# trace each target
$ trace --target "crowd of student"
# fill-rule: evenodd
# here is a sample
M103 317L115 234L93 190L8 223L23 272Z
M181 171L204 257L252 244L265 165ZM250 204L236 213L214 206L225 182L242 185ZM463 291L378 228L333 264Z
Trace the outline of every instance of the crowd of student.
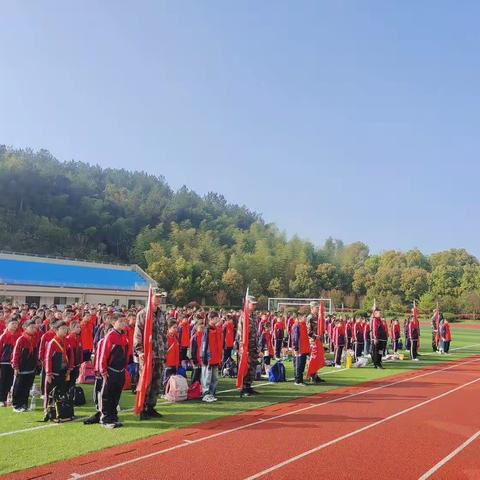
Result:
M84 423L100 423L110 429L121 425L117 416L117 407L127 373L134 392L138 376L139 355L134 348L135 324L145 311L139 308L131 309L102 305L68 305L61 312L56 306L12 305L4 303L0 310L0 406L12 405L14 412L23 412L29 409L29 398L36 375L40 375L40 381L45 411L45 421L49 420L47 405L53 388L68 390L76 384L82 363L93 360L96 378L94 396L97 412ZM204 402L214 402L219 375L224 372L231 373L236 365L233 355L238 351L238 330L241 311L220 311L186 307L168 309L165 313L167 328L164 363L161 384L165 387L170 376L191 371L191 383L201 382ZM326 350L333 354L334 366L340 369L344 350L352 351L355 362L370 355L375 368L383 368L382 360L390 351L395 354L404 348L410 352L411 359L417 361L420 341L420 326L415 316L405 320L402 329L398 320L385 321L379 309L375 309L371 318L338 318L329 314L325 319L325 327L321 340ZM312 319L317 321L318 304L312 304L310 315L292 312L288 314L265 312L254 314L250 320L255 330L255 342L259 363L268 370L273 360L294 360L295 385L304 386L303 376L316 332L312 326ZM448 354L451 337L448 321L432 320L432 348L438 352ZM322 380L315 374L311 379L315 384ZM254 393L252 388L245 393Z

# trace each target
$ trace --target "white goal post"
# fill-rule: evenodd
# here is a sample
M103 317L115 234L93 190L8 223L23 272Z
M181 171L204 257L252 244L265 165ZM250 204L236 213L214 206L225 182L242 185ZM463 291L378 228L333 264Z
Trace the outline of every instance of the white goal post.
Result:
M319 302L322 301L324 302L325 310L325 314L329 315L333 313L332 304L332 300L329 298L268 298L268 311L277 311L280 306L294 306L298 307L308 305L310 302L315 301Z

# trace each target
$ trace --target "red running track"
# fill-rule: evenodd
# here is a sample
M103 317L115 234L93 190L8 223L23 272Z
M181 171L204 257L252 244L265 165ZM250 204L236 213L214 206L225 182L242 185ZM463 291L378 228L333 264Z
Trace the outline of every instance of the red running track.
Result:
M362 480L374 477L388 478L417 479L480 429L480 414L477 406L480 395L480 358L476 356L444 366L438 366L347 389L341 389L198 425L58 463L13 474L7 478L23 479L42 478L50 479L85 478L106 479L128 477L138 479L247 479L267 479L316 478L320 474L325 478ZM473 460L469 470L477 468L477 477L459 476L440 477L442 470L450 466L448 462L430 478L480 478L479 471ZM464 475L457 467L455 475Z

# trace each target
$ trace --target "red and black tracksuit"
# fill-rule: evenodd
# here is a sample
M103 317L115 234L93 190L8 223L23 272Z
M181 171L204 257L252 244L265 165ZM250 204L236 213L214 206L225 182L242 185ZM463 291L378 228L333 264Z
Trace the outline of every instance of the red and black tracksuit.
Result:
M66 337L66 342L67 352L70 362L72 369L70 373L70 379L68 383L68 388L75 386L80 370L80 366L83 361L83 348L80 334L78 335L72 332Z
M356 322L353 326L353 337L354 343L355 359L356 361L362 356L364 348L364 325L360 322Z
M295 383L303 383L303 376L308 356L310 352L310 339L309 339L307 326L305 322L297 322L292 329L292 334L293 348L296 353L294 369L295 369Z
M333 340L335 360L335 365L341 365L342 354L344 349L346 340L345 330L345 326L342 322L341 324L335 327L333 333Z
M392 324L391 330L392 342L393 350L395 354L396 352L397 354L400 337L401 330L400 328L400 324L396 323L398 324Z
M418 354L419 331L419 325L418 321L412 319L408 325L408 337L410 341L410 351L411 359L416 359Z
M196 331L191 338L190 348L190 352L193 364L193 369L191 381L192 384L197 381L199 382L201 379L201 368L202 364L201 357L201 348L203 335L203 331Z
M274 353L272 341L272 336L269 330L264 330L260 337L260 350L264 353L263 360L265 365L270 365L272 357Z
M67 343L66 338L60 338L56 335L47 343L45 354L45 373L46 377L51 376L52 378L51 383L45 382L44 393L44 408L47 409L49 395L55 386L58 388L65 393L67 389L66 375L72 369L71 359L68 354L67 349Z
M449 350L451 341L451 336L450 325L448 324L443 323L440 328L440 335L442 344L443 352L448 354Z
M100 343L98 365L99 371L103 379L103 385L100 394L100 399L101 423L108 424L118 422L117 408L124 384L125 380L125 371L128 364L128 344L127 335L112 328Z
M13 351L17 340L19 336L18 332L11 333L6 329L0 336L0 402L6 402L8 395L13 383L14 377L14 371L11 363Z
M14 370L18 372L15 376L14 380L12 402L14 408L28 408L28 402L30 390L33 384L35 376L38 358L38 351L37 340L35 336L31 336L24 332L16 341L12 356L12 366Z
M177 330L178 334L179 350L179 355L180 361L186 368L186 363L189 360L187 355L188 349L190 345L190 328L189 321L182 321Z
M281 355L281 351L283 344L284 335L285 329L285 321L281 320L275 323L273 331L274 335L275 349L275 357L276 359L280 359Z
M372 360L375 368L383 368L382 363L382 357L386 343L387 339L387 335L384 324L380 318L372 317L371 324L372 348Z
M41 337L39 347L38 359L41 366L41 382L40 386L42 393L45 389L45 356L47 344L53 339L55 335L55 330L51 329L45 332Z

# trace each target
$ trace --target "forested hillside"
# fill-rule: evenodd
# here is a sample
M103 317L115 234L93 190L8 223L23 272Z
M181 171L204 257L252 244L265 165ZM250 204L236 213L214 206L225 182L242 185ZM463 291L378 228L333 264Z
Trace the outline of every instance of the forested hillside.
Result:
M480 311L480 267L477 259L464 250L451 250L426 256L416 249L407 252L387 251L379 255L370 255L368 247L360 241L346 246L339 240L328 239L321 247L294 237L290 238L246 207L229 204L223 196L213 193L202 197L185 187L174 193L163 177L117 169L106 169L79 162L60 162L47 151L15 150L0 145L0 249L21 252L140 264L168 291L171 299L180 303L195 299L218 304L238 303L246 286L264 302L267 296L317 297L321 294L333 297L337 305L354 307L370 305L374 297L383 308L403 310L416 298L424 311L432 308L437 300L446 311Z

